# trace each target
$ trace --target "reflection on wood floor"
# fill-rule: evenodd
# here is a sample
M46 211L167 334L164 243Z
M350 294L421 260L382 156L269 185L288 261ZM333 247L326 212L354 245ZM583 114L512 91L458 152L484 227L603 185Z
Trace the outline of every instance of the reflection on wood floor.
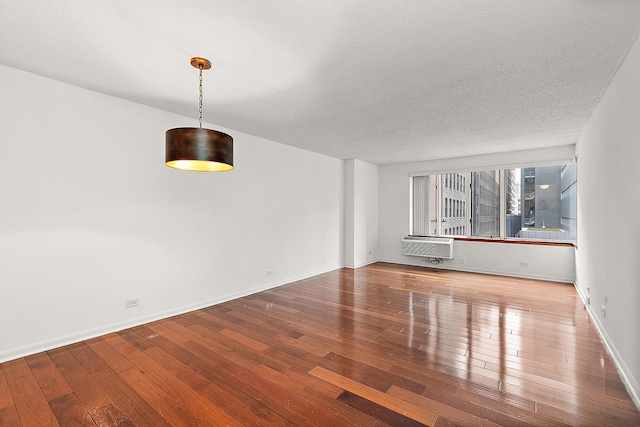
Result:
M0 368L0 426L133 425L137 426L278 425L364 426L537 425L640 425L640 416L572 285L378 263L354 270L341 269L222 304L2 364Z

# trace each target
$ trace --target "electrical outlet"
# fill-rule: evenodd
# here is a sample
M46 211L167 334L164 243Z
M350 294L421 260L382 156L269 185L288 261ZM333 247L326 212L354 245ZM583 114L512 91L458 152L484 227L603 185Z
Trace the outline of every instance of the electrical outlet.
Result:
M603 317L606 317L606 310L604 305L600 306L602 307L602 313Z
M134 298L136 299L130 299L125 301L125 308L130 308L139 306L139 298Z
M268 276L271 276L272 274L272 270L268 269L267 269L265 273L267 277Z
M466 258L462 257L459 257L458 259L458 263L461 264L466 264Z
M586 299L587 305L590 305L590 296L587 296Z
M524 261L520 261L519 264L520 267L526 267L524 268L528 267L528 262Z

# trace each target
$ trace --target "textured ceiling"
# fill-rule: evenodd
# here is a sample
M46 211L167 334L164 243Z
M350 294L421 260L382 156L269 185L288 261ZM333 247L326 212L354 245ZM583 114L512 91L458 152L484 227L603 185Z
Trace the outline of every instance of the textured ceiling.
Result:
M0 1L0 64L190 117L197 118L197 72L187 63L191 56L205 56L213 62L213 68L204 75L204 121L339 158L356 158L376 164L383 164L481 154L574 143L601 96L638 35L640 27L640 0L435 1L265 0L80 0L72 1Z

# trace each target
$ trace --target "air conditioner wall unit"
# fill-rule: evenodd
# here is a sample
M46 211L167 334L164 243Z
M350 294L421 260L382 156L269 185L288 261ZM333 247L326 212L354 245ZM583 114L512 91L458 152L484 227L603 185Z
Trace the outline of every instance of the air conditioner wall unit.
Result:
M454 239L450 238L424 237L422 236L407 236L402 239L402 255L417 256L427 258L449 259L453 259L453 245Z

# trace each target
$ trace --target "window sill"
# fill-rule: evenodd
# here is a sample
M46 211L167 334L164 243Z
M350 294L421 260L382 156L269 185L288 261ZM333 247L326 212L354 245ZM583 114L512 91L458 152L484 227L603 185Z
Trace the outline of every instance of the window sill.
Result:
M520 239L504 239L496 238L492 239L482 238L469 237L451 236L442 236L440 237L452 238L455 240L473 242L486 242L495 243L518 244L534 245L549 246L571 246L575 247L578 244L570 242L563 242L543 241Z

